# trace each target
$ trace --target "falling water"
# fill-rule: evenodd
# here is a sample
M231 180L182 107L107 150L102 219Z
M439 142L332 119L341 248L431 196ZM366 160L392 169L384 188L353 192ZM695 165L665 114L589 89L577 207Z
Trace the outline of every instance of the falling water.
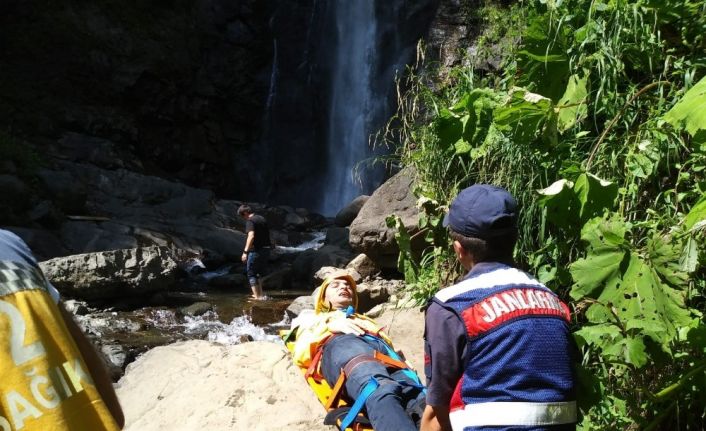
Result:
M434 16L438 0L303 0L295 2L280 2L271 21L271 28L275 41L265 126L261 143L254 148L261 175L252 182L256 198L278 203L309 208L331 217L360 194L369 194L384 181L384 168L379 165L371 167L371 162L385 150L372 148L370 142L393 112L396 99L395 77L414 57L418 40L425 35Z
M382 97L375 98L372 80L378 52L377 41L378 28L375 15L375 1L364 1L336 0L334 17L336 21L335 30L336 48L332 54L332 89L329 116L327 142L327 168L323 184L325 185L319 210L325 214L334 214L361 193L368 192L371 183L377 180L357 164L368 160L373 154L369 144L369 138L377 111L387 103Z

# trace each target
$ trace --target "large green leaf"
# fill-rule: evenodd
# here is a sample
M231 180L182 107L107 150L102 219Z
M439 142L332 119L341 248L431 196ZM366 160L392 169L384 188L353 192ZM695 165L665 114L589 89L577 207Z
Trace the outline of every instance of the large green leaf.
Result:
M625 251L619 249L606 247L593 250L587 257L576 261L571 265L570 270L574 283L569 295L575 300L579 300L585 297L598 297L607 283L615 281L619 274L621 264L626 255Z
M589 325L584 325L578 330L574 332L574 337L579 348L585 345L591 345L602 348L613 344L615 340L621 338L622 336L618 327L613 324L607 323L601 323L603 324Z
M691 229L695 224L706 220L706 194L694 205L684 219L684 225L686 229Z
M599 323L615 321L616 316L628 330L636 328L662 346L666 350L669 343L677 334L677 328L691 325L692 321L690 313L685 307L683 293L672 288L661 281L655 270L636 253L631 251L626 269L620 278L611 278L606 284L598 299L599 304L594 304L587 310L586 315L590 322Z
M628 231L628 228L623 220L616 217L606 219L598 217L590 220L583 225L581 232L581 239L587 243L590 249L625 249L626 243L625 237Z
M681 259L682 249L682 244L671 236L667 236L655 235L648 240L647 247L650 262L652 266L661 277L664 280L674 287L686 287L688 279L688 273L682 270Z
M529 144L545 133L545 125L555 114L552 101L548 98L521 88L515 88L511 90L509 97L503 105L495 109L494 114L494 121L498 129L510 133L514 142L518 144Z
M558 116L558 127L559 131L563 132L573 127L576 122L581 120L586 117L587 111L586 101L587 95L587 77L582 78L575 74L570 77L566 90L564 94L557 104Z
M619 361L634 365L635 367L640 368L646 364L648 359L645 350L645 344L641 338L635 338L629 337L622 339L605 349L603 353L609 357L612 357Z
M603 180L591 174L582 174L576 181L574 188L578 198L580 206L579 211L579 217L582 224L592 218L603 215L604 211L614 209L616 200L618 193L618 184Z
M463 129L463 125L460 117L449 110L442 110L435 120L433 126L436 134L439 139L439 143L443 150L451 146L461 138Z
M407 229L399 216L393 214L386 217L386 224L388 228L395 228L395 238L400 251L398 257L398 269L405 277L405 281L409 283L416 282L418 278L418 268L412 255L411 244L411 237Z
M565 179L560 179L548 187L537 191L540 196L538 200L539 204L546 209L546 214L547 220L557 226L566 228L576 226L575 222L578 211L576 204L575 194L573 188L574 183Z
M597 298L601 293L608 283L615 283L619 276L623 262L627 256L627 252L624 239L627 229L624 223L620 220L595 218L586 223L582 228L581 239L587 243L589 252L585 258L575 261L570 267L570 272L574 281L574 285L570 293L571 297L577 300L587 297Z
M693 136L700 130L706 130L706 77L704 77L693 87L688 91L680 101L676 104L664 115L664 119L676 128L685 128L687 132Z

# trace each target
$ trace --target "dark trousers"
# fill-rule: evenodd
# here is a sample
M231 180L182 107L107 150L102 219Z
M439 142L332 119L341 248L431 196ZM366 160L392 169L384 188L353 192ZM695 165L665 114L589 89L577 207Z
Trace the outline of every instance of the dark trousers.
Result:
M259 278L264 275L264 271L269 257L269 248L264 248L256 250L249 251L246 262L246 271L249 283L251 286L257 284Z
M419 418L424 406L425 395L420 389L398 384L399 381L414 383L401 369L390 374L385 366L375 360L357 365L347 377L345 387L347 394L355 400L373 376L380 385L366 400L365 405L367 415L376 431L396 431L417 430ZM354 357L363 354L373 355L375 350L388 354L382 342L364 339L355 335L346 334L336 336L324 345L321 366L322 372L328 383L332 386L336 383L342 368Z

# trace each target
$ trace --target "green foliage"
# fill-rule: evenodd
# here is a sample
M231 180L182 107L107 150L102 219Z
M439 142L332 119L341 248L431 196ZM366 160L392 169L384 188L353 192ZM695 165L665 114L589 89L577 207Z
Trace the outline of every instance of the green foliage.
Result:
M692 136L696 135L699 131L706 130L706 77L704 77L692 88L688 91L680 101L676 104L664 115L664 119L675 127L686 129Z
M418 173L417 194L431 203L432 213L422 217L428 247L421 257L401 253L416 266L408 281L417 300L426 298L457 275L444 233L429 221L438 221L446 205L461 188L480 182L501 185L515 195L520 205L520 236L515 253L516 260L573 305L575 312L575 337L583 355L579 376L580 429L703 429L706 418L706 397L700 389L706 381L706 326L702 318L706 309L706 133L706 0L532 0L514 4L502 13L490 7L491 15L502 18L480 35L478 52L489 53L491 44L506 43L498 51L507 53L499 72L485 72L463 67L441 73L445 81L429 86L431 72L409 78L407 96L401 100L394 137L400 141L399 156L403 165L413 165ZM477 64L479 59L469 58L467 65Z

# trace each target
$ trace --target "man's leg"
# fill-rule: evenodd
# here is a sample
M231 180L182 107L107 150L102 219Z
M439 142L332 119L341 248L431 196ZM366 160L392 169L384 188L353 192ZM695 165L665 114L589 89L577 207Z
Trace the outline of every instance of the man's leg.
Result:
M402 388L389 374L385 366L376 362L364 362L356 366L347 377L345 387L349 396L355 399L369 382L372 377L381 385L368 397L365 404L368 416L373 426L376 431L416 431L417 427L407 414L403 406ZM375 349L361 338L354 335L340 335L325 344L322 360L322 371L329 384L333 385L338 378L340 371L353 357L363 354L372 355Z
M260 276L263 257L259 252L251 251L248 255L246 263L246 268L248 280L251 288L253 298L258 299L263 298L263 293L262 284Z

